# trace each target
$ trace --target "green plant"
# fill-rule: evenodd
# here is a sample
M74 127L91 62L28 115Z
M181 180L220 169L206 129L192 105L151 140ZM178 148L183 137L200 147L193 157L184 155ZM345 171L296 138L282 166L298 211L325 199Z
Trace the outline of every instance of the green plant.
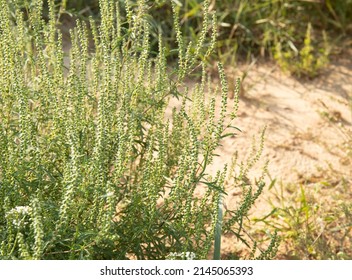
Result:
M318 48L313 44L312 39L312 29L311 24L308 24L303 46L301 50L297 50L297 48L291 43L284 51L280 42L276 45L275 49L275 53L274 57L282 68L298 76L306 76L312 78L318 75L319 71L325 67L328 63L328 59L330 51L330 47L328 41L326 37L326 33L323 32L324 41L324 45Z
M208 87L204 63L198 59L209 56L215 44L215 33L208 39L208 31L215 30L215 19L208 11L209 1L205 1L204 18L196 41L185 41L178 22L178 7L173 3L174 26L178 48L178 67L173 73L167 69L163 33L159 34L158 53L152 53L150 46L150 28L147 1L139 0L134 7L125 1L125 17L121 17L120 1L100 0L100 24L91 18L88 27L85 22L77 20L75 29L69 31L72 45L68 70L63 62L62 34L56 26L59 15L52 0L48 1L48 20L43 18L43 0L33 0L27 11L4 0L0 0L0 141L1 156L0 164L0 259L160 259L176 257L206 259L213 243L215 231L221 221L221 196L226 194L224 189L226 168L211 176L208 169L223 138L233 135L236 128L225 124L228 118L234 122L237 112L228 112L227 100L228 90L223 68L219 63L221 86L221 110L216 112L216 93ZM246 196L236 212L226 213L226 230L242 221L265 185L260 179L258 190L252 195L252 184L246 183ZM201 72L202 80L190 89L183 81L196 71ZM181 99L182 104L179 109L174 108L171 116L165 113L171 98ZM202 195L195 195L197 189L205 190ZM94 53L89 47L91 39L94 43ZM240 185L244 176L235 179ZM244 171L252 166L250 161Z
M285 186L282 183L278 188L273 181L272 187L273 193L273 197L270 201L272 208L271 212L263 218L255 218L256 222L265 224L268 228L277 230L282 239L283 248L279 250L278 257L286 259L352 259L351 243L352 213L351 194L348 187L351 182L346 182L333 186L327 183L322 182L313 186L303 185L299 186L299 192L297 192L297 185L294 184Z
M309 52L314 61L323 59L320 68L327 62L324 57L328 55L331 49L349 36L351 29L351 13L352 2L343 0L329 1L293 1L273 0L269 1L245 0L237 1L225 0L223 1L212 1L209 7L212 11L216 5L216 12L219 23L217 27L219 34L216 51L218 59L231 65L235 64L238 58L247 59L253 55L272 58L275 54L275 48L279 42L284 52L291 52L291 56L286 58L288 64L293 62L296 66L295 72L304 66L297 62L298 50L305 48L307 26L311 25L313 30L323 30L327 36L316 36L313 47L328 48L324 50ZM202 10L201 0L189 0L185 1L175 1L180 8L181 28L189 38L194 38L199 30L201 19ZM172 43L175 36L170 24L171 14L169 9L170 1L161 0L150 3L153 16L153 25L162 30L169 39L168 44L171 50L175 47ZM302 68L300 74L305 75L308 69ZM326 45L326 38L330 38L329 45ZM307 56L300 61L306 61ZM309 76L313 70L309 69ZM310 66L314 66L315 62Z
M218 1L212 0L208 6L209 11L215 11L218 22L217 28L219 35L216 49L217 59L230 65L235 65L237 59L247 59L252 56L259 56L271 58L277 54L278 43L286 55L287 64L295 64L293 71L305 76L307 69L298 70L301 65L297 62L300 50L304 48L307 26L311 25L313 30L321 30L325 32L330 42L326 51L328 55L331 48L335 51L344 48L339 48L343 41L347 41L351 34L352 0L319 0L305 1L299 0L295 1L273 0L242 0L236 1L228 0ZM202 24L202 15L204 11L203 0L189 0L181 1L160 0L145 2L148 7L148 16L146 20L150 23L151 49L157 51L159 31L162 31L166 50L166 54L170 61L177 57L176 35L173 28L172 2L178 6L180 17L180 27L184 35L190 40L196 40ZM95 20L99 21L99 0L84 1L56 0L57 5L61 4L61 15L68 14L83 19L93 15ZM317 36L312 47L325 47L325 37ZM319 60L324 51L310 52L314 61ZM128 5L133 8L138 6L138 0L130 0ZM31 1L11 1L26 5L31 5ZM126 19L125 9L121 9L121 18ZM121 7L125 8L124 0L118 0ZM309 69L308 76L314 70Z

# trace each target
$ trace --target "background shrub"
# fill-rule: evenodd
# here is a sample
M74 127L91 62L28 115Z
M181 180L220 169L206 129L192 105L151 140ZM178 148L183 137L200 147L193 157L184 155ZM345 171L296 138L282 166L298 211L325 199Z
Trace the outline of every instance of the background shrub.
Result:
M211 0L208 9L215 12L218 20L217 30L219 35L216 50L217 58L224 62L234 65L238 59L247 59L253 56L277 59L280 65L295 74L313 76L317 74L317 68L323 68L326 64L313 63L309 66L314 69L305 69L305 64L297 61L306 61L306 56L300 52L307 46L305 42L308 26L311 30L311 56L318 61L323 53L325 58L330 55L333 50L334 54L350 44L349 38L352 34L352 0L313 0L309 1L301 0L288 1L282 0L242 0L238 1L226 0L219 1ZM157 49L158 35L160 30L162 30L168 57L174 60L177 55L175 41L176 35L173 28L172 3L176 4L180 10L180 26L183 33L189 40L195 40L197 35L201 28L203 8L203 0L189 0L179 1L159 0L157 1L146 1L149 11L148 20L151 26L152 38L151 42L152 48ZM67 1L55 1L65 7L64 11L82 18L94 15L98 20L99 10L98 0L84 1ZM129 1L131 7L137 6L137 0ZM283 51L286 55L277 58L278 50ZM120 0L120 4L124 7L124 1ZM291 68L287 68L291 64L295 65Z

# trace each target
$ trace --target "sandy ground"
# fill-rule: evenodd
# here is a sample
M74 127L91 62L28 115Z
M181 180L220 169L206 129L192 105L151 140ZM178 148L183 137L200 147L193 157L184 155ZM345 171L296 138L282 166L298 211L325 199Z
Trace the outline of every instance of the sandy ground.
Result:
M268 64L242 65L236 68L226 68L229 84L248 70L241 92L238 117L234 125L242 130L236 137L226 138L217 152L218 154L209 170L210 174L222 169L225 164L230 164L233 156L237 150L239 159L245 161L251 152L254 136L259 145L260 132L266 127L264 150L259 162L252 169L248 177L252 179L257 178L262 174L262 167L269 161L268 170L269 176L264 177L268 187L273 180L282 186L291 184L291 192L300 192L300 186L307 188L326 185L334 187L340 185L343 179L348 185L347 191L352 194L352 153L351 149L352 145L352 62L349 54L335 59L328 68L323 71L320 76L312 80L297 79L281 71L277 66ZM250 218L261 218L269 214L272 208L268 202L273 196L272 190L266 189L252 210ZM227 235L222 239L222 252L225 257L232 254L243 255L246 251L243 245L235 236ZM234 188L229 180L227 187L228 196L225 201L225 208L230 209L237 209L240 191ZM330 189L324 198L317 197L316 200L334 199ZM173 106L180 107L179 102L171 102L169 109L169 114ZM285 246L280 246L279 255L284 255ZM220 107L220 97L217 99L217 111ZM214 84L219 83L214 72Z
M229 138L222 142L223 146L219 150L220 157L216 158L212 169L219 169L226 163L230 163L234 151L238 151L240 159L245 159L251 150L253 136L259 137L260 132L266 125L264 151L260 161L253 169L252 176L259 176L265 161L269 160L268 172L271 178L283 184L296 184L299 189L299 184L307 185L322 182L327 182L332 185L338 185L343 178L348 181L350 185L349 189L352 194L352 175L352 151L348 151L347 145L352 146L352 62L349 55L336 59L318 78L311 80L299 80L284 73L274 65L253 65L243 83L243 91L241 95L238 118L235 125L243 131L235 138ZM252 216L262 217L271 211L267 201L271 194L269 190L258 202L253 211ZM230 236L223 239L222 247L224 252L230 253L240 249L236 247L239 242L236 238ZM228 185L229 195L225 202L228 208L236 208L238 198L235 190L231 190L231 185ZM227 69L229 80L234 79L249 68L245 64L235 69ZM269 176L266 183L270 183Z
M220 166L224 163L229 161L234 150L237 150L243 159L250 152L253 136L259 136L261 130L266 126L265 146L262 158L270 160L269 172L272 177L287 183L301 181L318 180L326 175L327 170L331 169L339 171L347 176L351 176L351 163L346 154L346 150L344 146L351 136L342 131L351 131L352 125L351 99L352 95L352 61L341 58L330 66L320 77L313 80L300 81L282 72L276 66L264 65L256 66L250 70L244 82L244 92L241 97L238 118L236 124L242 131L236 138L224 141L221 150L221 157L217 158L216 166ZM236 72L229 75L229 79L235 78ZM245 65L240 67L245 69Z

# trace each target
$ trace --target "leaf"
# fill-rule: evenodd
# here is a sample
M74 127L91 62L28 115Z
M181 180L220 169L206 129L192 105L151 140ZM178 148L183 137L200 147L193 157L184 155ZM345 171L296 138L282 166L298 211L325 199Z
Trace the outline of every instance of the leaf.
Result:
M201 6L198 4L184 15L184 20L187 20L187 18L191 17L197 14L197 13L200 9Z
M270 190L275 184L277 180L276 178L273 180L272 180L268 188Z
M222 197L220 194L217 207L217 218L215 227L214 246L214 254L213 259L216 260L220 260L221 258L221 245L222 225L223 220L222 201Z
M228 195L221 187L215 184L215 182L210 182L200 181L200 183L202 183L213 189L222 193L226 195Z
M233 137L238 134L234 133L226 133L228 134L221 135L220 138L221 139L231 136L229 137Z
M273 214L277 212L278 209L276 208L274 208L271 212L264 217L259 219L257 218L254 220L257 222L264 222L267 218L272 216Z
M177 0L172 0L172 2L174 2L177 6L182 7L183 6L182 2L181 2Z
M231 125L229 125L228 128L232 128L239 131L240 132L241 132L243 131L239 128Z
M251 248L247 241L238 233L234 232L236 231L230 230L230 232L231 232L249 248Z

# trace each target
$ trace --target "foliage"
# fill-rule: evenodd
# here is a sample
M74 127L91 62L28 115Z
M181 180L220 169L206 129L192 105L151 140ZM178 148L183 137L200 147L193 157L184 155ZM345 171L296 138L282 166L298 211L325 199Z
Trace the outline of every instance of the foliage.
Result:
M219 36L216 48L218 59L231 65L235 65L238 54L242 58L247 58L252 55L273 58L277 52L278 47L282 48L285 58L285 66L281 57L279 63L295 74L312 76L316 74L315 67L323 67L326 62L325 57L334 46L340 46L342 41L348 41L352 31L352 0L313 0L309 1L299 0L294 1L276 0L242 0L238 1L226 0L219 1L211 0L208 10L213 12L216 6L216 14L218 21L217 27ZM148 19L152 27L151 32L153 36L152 46L157 46L158 30L162 30L169 56L174 58L176 54L173 50L177 47L174 43L176 35L172 27L173 19L171 7L173 3L178 6L181 20L180 27L189 40L194 40L201 28L203 8L202 0L189 0L181 1L160 0L156 1L146 1L151 15ZM306 69L306 65L302 62L307 58L297 59L300 55L298 50L306 48L307 44L305 43L307 26L311 26L313 30L320 30L325 32L325 36L316 36L315 43L311 46L328 49L316 52L309 52L313 60L318 61L323 57L323 63L316 66L315 62L310 64L314 69ZM64 0L66 10L79 16L97 14L98 1L74 1ZM130 0L131 7L136 6L137 0ZM329 38L329 44L326 46L326 38ZM286 67L292 63L296 66Z
M306 76L312 78L318 75L320 70L324 68L328 64L330 51L330 47L325 33L323 31L323 37L324 39L323 46L315 46L314 42L312 42L312 29L311 24L308 24L306 35L304 41L304 45L301 50L297 50L292 44L289 49L288 47L286 50L282 50L282 45L278 42L275 48L275 52L274 57L282 68L298 76Z
M328 64L328 58L332 50L335 52L343 50L345 45L348 46L352 30L352 0L313 0L309 1L299 0L294 1L274 0L242 0L238 1L226 0L221 1L211 0L208 6L209 12L215 12L218 20L217 30L219 35L216 48L217 59L230 65L235 65L238 58L247 60L251 55L277 59L278 64L295 75L313 77L317 76L322 68ZM151 49L157 52L158 46L158 35L162 30L166 55L171 61L177 58L176 34L173 28L173 18L172 3L178 7L180 16L180 28L188 41L196 40L202 26L203 0L189 0L181 1L160 0L156 1L144 1L148 7L148 15L145 19L150 23ZM56 0L55 4L60 6L61 21L67 14L83 19L93 16L99 22L99 0L84 1ZM309 51L309 55L304 54L307 50L307 27L312 30L321 30L322 34L317 34L309 46L319 51ZM129 6L133 9L138 6L138 0L129 0ZM24 0L17 2L26 7L30 6L32 1ZM120 6L125 8L124 0L118 0ZM121 17L126 20L126 14L122 8Z
M337 185L322 181L314 186L310 185L302 185L298 186L294 184L285 186L281 183L280 186L273 186L273 197L270 201L273 210L263 218L256 218L257 223L264 223L266 228L277 230L283 241L281 245L285 246L277 257L287 259L352 259L352 253L351 248L352 240L351 236L352 222L352 213L351 194L349 190L350 182L346 180Z
M103 0L99 2L101 18L99 24L91 18L89 27L78 19L75 28L70 31L72 46L69 57L69 65L65 65L61 31L57 28L58 16L53 0L48 1L48 19L42 16L44 6L42 0L35 0L24 10L21 2L0 0L0 135L0 258L5 259L162 259L175 257L204 259L208 257L215 235L219 233L221 196L226 194L224 187L227 168L220 170L213 176L209 175L209 167L223 138L234 135L236 128L224 122L236 120L236 111L228 112L228 90L223 68L219 63L221 110L216 112L217 92L208 87L204 64L198 59L209 56L215 44L215 34L208 36L208 32L215 31L215 18L208 11L209 1L204 2L202 25L195 40L184 40L178 20L179 8L173 3L174 30L177 43L178 65L174 73L167 69L163 33L158 35L158 53L152 53L150 40L151 36L147 1L139 0L134 7L125 1L125 17L120 16L120 2ZM250 184L245 176L259 155L242 165L240 176L232 176L236 184L247 190L236 211L224 212L224 230L234 230L241 238L241 223L265 186L262 179ZM194 72L201 72L202 81L189 88L184 81ZM166 110L171 98L181 99L181 104L168 115ZM196 190L202 190L201 194L196 196ZM272 245L267 252L273 251Z

